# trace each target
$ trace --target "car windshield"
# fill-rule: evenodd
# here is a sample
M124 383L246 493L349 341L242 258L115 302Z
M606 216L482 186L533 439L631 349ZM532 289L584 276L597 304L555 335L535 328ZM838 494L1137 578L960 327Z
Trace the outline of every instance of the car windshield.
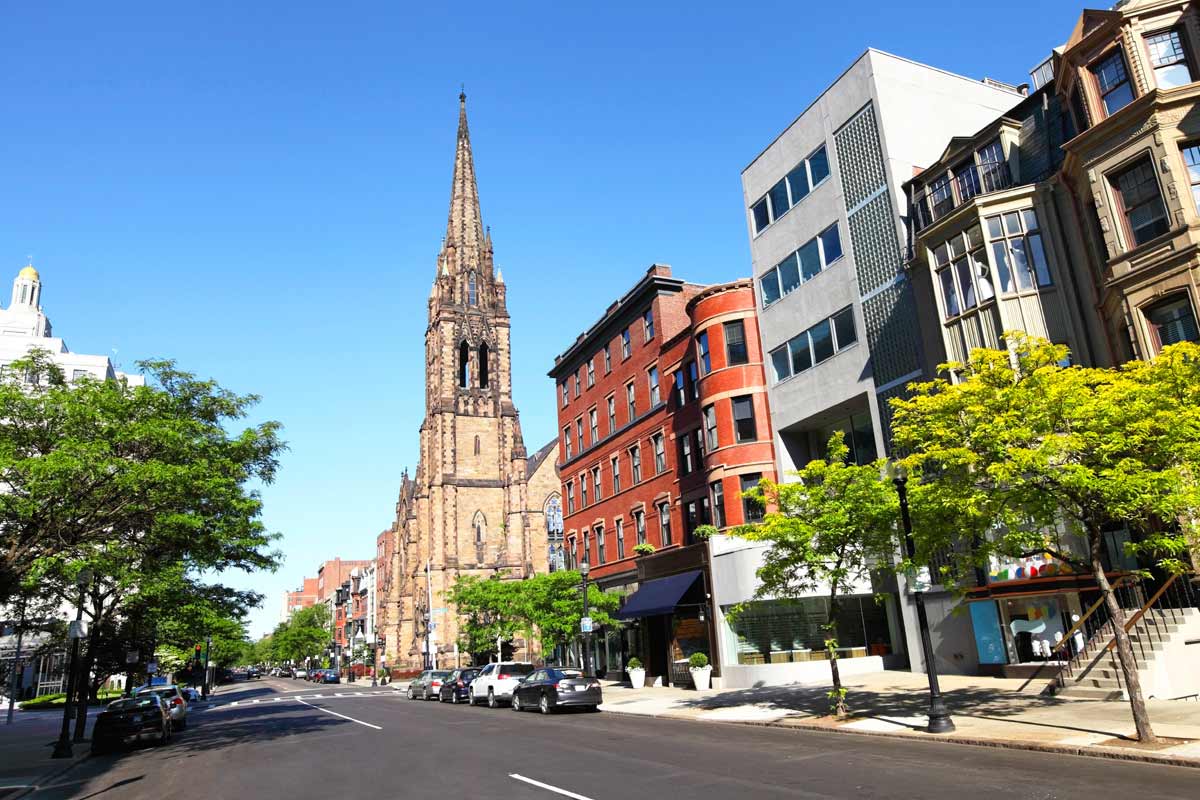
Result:
M108 705L108 709L114 711L126 711L146 707L156 706L158 701L153 697L144 697L146 696L118 700Z

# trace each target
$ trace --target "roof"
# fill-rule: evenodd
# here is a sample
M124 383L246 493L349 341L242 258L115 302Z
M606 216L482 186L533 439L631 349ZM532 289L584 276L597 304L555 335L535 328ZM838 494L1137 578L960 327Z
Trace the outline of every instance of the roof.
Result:
M558 443L557 437L542 447L529 457L527 463L527 476L532 476L556 448Z

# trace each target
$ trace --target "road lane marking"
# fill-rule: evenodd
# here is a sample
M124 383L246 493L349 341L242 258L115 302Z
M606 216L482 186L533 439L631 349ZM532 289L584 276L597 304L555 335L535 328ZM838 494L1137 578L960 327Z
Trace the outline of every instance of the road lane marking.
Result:
M376 730L382 730L382 727L353 718L328 709L313 705L300 698L296 698L299 703L315 709L347 720ZM588 800L586 797L582 800Z
M576 800L592 800L591 798L535 780L523 776L518 774L509 774L509 777L563 796L573 798Z

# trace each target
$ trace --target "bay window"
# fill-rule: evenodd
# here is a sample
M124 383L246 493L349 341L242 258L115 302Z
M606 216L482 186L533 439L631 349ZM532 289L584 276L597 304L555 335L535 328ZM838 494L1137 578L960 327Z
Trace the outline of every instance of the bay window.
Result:
M1166 232L1169 228L1169 221L1156 177L1153 163L1149 157L1143 157L1129 167L1110 178L1119 206L1125 220L1127 232L1136 247Z

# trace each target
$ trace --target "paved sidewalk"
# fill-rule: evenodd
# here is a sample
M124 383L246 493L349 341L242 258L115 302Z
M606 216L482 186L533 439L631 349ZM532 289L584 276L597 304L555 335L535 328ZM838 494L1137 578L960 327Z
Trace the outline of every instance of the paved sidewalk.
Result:
M4 724L4 719L0 716L0 799L23 794L31 787L42 784L73 766L88 756L90 743L86 742L73 744L73 757L69 759L52 759L51 755L61 727L62 714L60 710L26 712L16 711L12 725ZM97 707L89 710L89 732L92 719L101 709Z
M928 698L925 675L890 671L851 677L845 682L852 717L840 723L828 717L828 684L796 684L763 688L700 691L671 688L630 689L627 684L606 683L604 710L619 713L718 722L770 725L945 740L994 746L1114 757L1200 767L1200 702L1148 701L1148 707L1156 735L1174 740L1150 749L1137 743L1128 703L1075 700L1039 696L1026 688L1023 680L943 675L940 684L957 729L953 734L931 735L924 731Z

